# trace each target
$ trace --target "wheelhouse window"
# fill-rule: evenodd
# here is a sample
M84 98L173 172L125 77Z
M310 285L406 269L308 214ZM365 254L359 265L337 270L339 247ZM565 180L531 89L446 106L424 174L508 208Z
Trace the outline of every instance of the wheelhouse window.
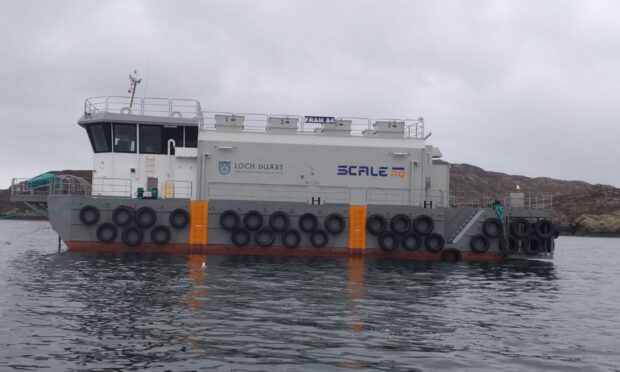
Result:
M94 152L97 153L107 152L111 152L111 123L97 123L88 125L86 129Z
M140 141L140 153L149 154L168 154L169 141L174 140L174 145L171 144L170 154L174 156L174 147L184 147L183 132L183 126L166 125L162 126L154 125L140 125L140 131L139 135Z
M147 154L162 154L162 128L159 126L144 125L140 125L140 153Z
M198 127L190 126L186 126L185 129L185 147L191 148L195 148L197 147L198 137Z
M114 127L114 142L114 152L125 153L135 153L137 149L136 143L137 141L136 125L130 124L114 124L113 129Z

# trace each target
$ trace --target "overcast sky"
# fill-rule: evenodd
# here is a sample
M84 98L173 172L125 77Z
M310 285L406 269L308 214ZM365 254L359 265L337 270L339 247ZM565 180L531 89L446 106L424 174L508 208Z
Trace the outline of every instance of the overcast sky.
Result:
M92 153L85 131L75 124L82 112L84 97L127 94L129 72L136 67L145 78L137 95L199 99L205 110L371 117L424 117L432 136L429 141L443 151L445 161L464 162L505 173L583 180L620 186L620 120L620 2L614 1L291 1L71 1L0 1L0 188L8 186L12 177L27 177L52 169L90 169Z

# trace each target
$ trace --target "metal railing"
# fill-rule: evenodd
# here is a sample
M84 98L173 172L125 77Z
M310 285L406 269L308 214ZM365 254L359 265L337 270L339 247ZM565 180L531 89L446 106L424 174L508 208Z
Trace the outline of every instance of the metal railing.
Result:
M551 193L535 192L512 192L508 195L497 197L487 192L483 193L468 192L466 193L451 194L449 198L449 207L489 208L495 201L500 201L505 209L552 209L553 205L553 196Z
M143 115L176 118L185 118L202 120L202 110L199 101L191 99L174 99L150 97L143 98L139 97L134 97L132 108L129 108L131 98L122 96L100 96L86 99L84 103L84 114L105 113L103 112L111 113L135 115Z
M67 195L86 196L91 195L91 185L89 179L68 175L58 175L44 183L34 185L28 184L31 179L23 178L13 178L10 190L10 197L11 201L24 202L46 202L49 195Z
M296 133L302 135L308 134L315 135L317 129L321 128L321 124L317 123L306 123L304 115L288 114L277 114L247 113L217 112L213 111L203 111L202 116L201 129L207 131L212 131L216 130L216 126L215 115L224 115L236 117L243 117L244 119L242 132L253 133L266 133L269 119L296 119L298 124ZM424 139L424 122L423 118L413 119L373 119L361 117L336 117L335 121L351 121L351 129L350 134L354 136L362 136L364 131L373 130L372 122L379 121L393 121L404 122L404 127L403 138L416 139Z
M163 197L167 199L174 198L192 198L192 182L190 181L170 180L166 180L163 185Z
M92 183L92 196L104 196L125 197L130 198L133 196L132 191L132 182L130 179L114 178L93 178Z

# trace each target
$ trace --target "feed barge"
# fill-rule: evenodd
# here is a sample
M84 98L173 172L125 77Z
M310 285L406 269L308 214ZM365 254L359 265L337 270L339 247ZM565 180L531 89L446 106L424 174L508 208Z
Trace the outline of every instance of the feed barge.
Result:
M240 114L203 111L199 102L190 100L123 97L98 97L85 99L84 112L78 123L87 135L93 150L92 180L50 176L39 193L33 192L37 180L13 180L12 191L13 200L27 200L29 194L46 200L50 224L71 251L104 252L175 252L235 255L312 256L358 256L418 260L469 261L496 261L527 258L552 258L558 230L552 221L551 197L545 195L514 191L506 195L487 195L479 197L451 194L449 182L450 165L440 159L442 155L438 148L427 143L423 119L371 119L324 116Z

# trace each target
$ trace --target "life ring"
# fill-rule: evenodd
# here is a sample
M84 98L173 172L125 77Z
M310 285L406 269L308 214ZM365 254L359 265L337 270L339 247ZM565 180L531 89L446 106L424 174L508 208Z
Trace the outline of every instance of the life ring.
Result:
M430 233L430 234L426 236L424 244L426 249L431 252L437 252L441 251L444 247L445 246L445 242L444 238L440 235L436 233Z
M112 219L114 223L118 226L126 226L130 225L133 221L133 216L134 212L133 208L126 206L121 205L114 209L112 213Z
M543 240L539 238L536 236L532 236L530 237L524 241L523 250L525 254L530 256L537 255L541 253L543 249Z
M310 213L305 213L300 216L298 222L299 228L303 231L307 233L312 232L316 230L318 225L318 220L316 216L314 214Z
M178 229L180 229L186 227L189 223L189 214L185 209L180 208L173 210L170 214L169 219L170 225Z
M161 225L156 225L151 231L150 235L151 241L153 241L155 244L162 245L166 244L170 241L171 237L171 232L169 228L165 226Z
M92 225L97 223L100 217L100 213L98 209L94 206L90 205L86 205L80 209L79 216L80 221L85 225Z
M482 231L485 236L489 238L494 238L498 237L502 234L503 230L501 221L497 218L489 218L484 221L482 227Z
M417 233L413 232L409 232L402 236L401 243L404 249L408 251L414 251L418 250L421 246L423 240Z
M144 233L140 227L133 225L135 226L129 226L124 229L121 235L122 240L126 245L134 247L139 246L142 242L144 238Z
M521 240L526 238L529 236L530 228L530 223L527 219L523 218L514 218L510 224L510 232L517 238Z
M551 238L554 234L555 233L554 228L555 226L547 219L543 219L539 221L537 221L534 225L534 234L541 239L547 239Z
M313 246L314 247L318 248L322 248L326 246L327 245L329 241L329 237L326 231L319 229L311 232L310 237L310 241Z
M434 222L432 218L428 215L418 215L413 221L413 227L416 232L421 235L427 235L433 232L434 228Z
M285 231L289 228L290 224L290 217L286 212L282 211L275 211L270 215L269 220L269 225L273 231L277 232L281 232Z
M454 248L445 248L441 253L441 259L443 262L456 263L461 261L462 257L461 253L458 249Z
M346 228L346 223L345 219L343 215L339 213L331 213L325 218L324 222L324 226L327 231L333 234L338 234L342 232Z
M399 244L399 240L397 234L391 231L384 231L378 236L378 241L379 247L383 250L387 252L391 252L397 249Z
M294 229L290 229L288 230L282 234L281 239L283 245L287 248L294 248L298 247L301 241L301 235L299 231Z
M482 234L477 234L473 236L472 237L469 244L470 248L473 252L480 253L484 253L488 251L489 249L489 241L487 237L486 237Z
M250 241L251 239L251 234L249 230L243 227L240 227L232 231L231 235L231 239L234 245L238 247L243 247L247 245Z
M154 225L157 221L157 215L154 209L150 207L140 207L135 213L134 217L136 224L143 228L148 228Z
M250 230L257 230L263 226L263 217L261 213L255 210L250 210L244 215L243 219L243 223L246 228Z
M269 228L265 227L260 229L256 232L254 237L256 244L262 247L268 247L272 245L275 241L275 233Z
M107 243L115 240L117 236L117 229L115 225L111 223L104 223L97 227L97 229L96 234L99 241Z
M238 228L240 223L240 218L238 213L232 210L225 210L220 216L219 221L220 225L223 229L232 231Z
M367 229L370 233L374 235L378 235L385 231L387 227L387 223L385 217L379 214L371 214L367 219Z
M410 228L411 224L411 220L408 215L402 214L395 214L390 220L390 227L392 231L398 234L405 234Z

